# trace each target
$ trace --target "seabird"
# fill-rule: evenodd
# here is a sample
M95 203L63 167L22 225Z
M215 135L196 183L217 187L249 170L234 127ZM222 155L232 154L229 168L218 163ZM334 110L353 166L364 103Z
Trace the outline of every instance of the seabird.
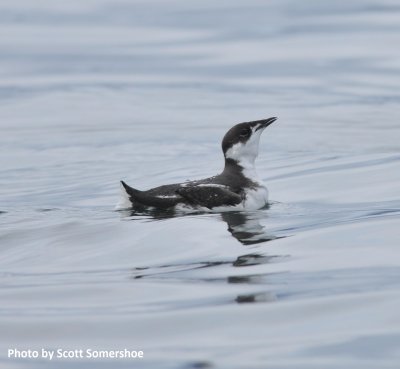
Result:
M232 127L225 135L222 141L222 148L225 160L224 170L218 175L204 179L165 185L143 191L134 188L121 181L121 199L116 209L154 208L161 209L213 211L225 211L256 210L266 206L268 199L268 190L257 174L255 166L255 161L258 155L260 137L265 128L275 121L276 117L266 119L240 123Z

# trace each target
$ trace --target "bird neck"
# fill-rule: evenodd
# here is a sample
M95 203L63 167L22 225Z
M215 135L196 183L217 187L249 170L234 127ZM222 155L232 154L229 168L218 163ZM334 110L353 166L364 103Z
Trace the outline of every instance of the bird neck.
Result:
M256 175L255 161L253 160L243 160L239 161L239 162L233 159L229 158L225 158L225 164L224 173L236 173L240 174L251 173L251 176Z

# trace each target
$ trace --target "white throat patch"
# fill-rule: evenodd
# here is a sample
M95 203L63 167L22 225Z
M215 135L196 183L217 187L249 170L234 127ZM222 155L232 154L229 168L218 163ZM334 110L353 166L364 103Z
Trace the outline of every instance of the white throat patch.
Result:
M257 130L256 132L254 128L252 134L246 143L239 142L235 144L226 151L225 156L226 158L231 159L237 162L241 166L245 169L251 170L255 170L255 161L258 155L259 149L259 143L261 134L264 130L262 129Z

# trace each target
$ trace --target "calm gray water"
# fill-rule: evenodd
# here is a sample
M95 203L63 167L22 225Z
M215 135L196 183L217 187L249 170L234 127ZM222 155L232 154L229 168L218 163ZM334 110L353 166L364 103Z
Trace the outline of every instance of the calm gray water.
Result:
M0 1L0 364L1 368L224 368L228 369L283 368L303 369L364 368L398 368L400 360L400 3L392 0L306 1L291 0L216 2L92 0L84 1L4 1ZM172 217L112 211L118 199L120 178L141 189L162 184L214 175L224 166L219 142L226 130L235 123L278 115L279 120L263 133L257 170L270 189L271 208L250 213L198 214ZM126 349L144 351L144 360L37 359L8 359L7 349Z

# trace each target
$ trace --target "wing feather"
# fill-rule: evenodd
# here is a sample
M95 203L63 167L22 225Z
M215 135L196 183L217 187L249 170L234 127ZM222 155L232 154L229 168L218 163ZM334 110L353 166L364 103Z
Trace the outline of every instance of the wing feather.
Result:
M176 192L190 203L194 205L204 206L210 209L214 207L223 206L233 206L238 204L242 201L242 197L238 194L231 191L228 187L224 186L220 186L201 184L202 185L190 186L183 186L177 189Z

